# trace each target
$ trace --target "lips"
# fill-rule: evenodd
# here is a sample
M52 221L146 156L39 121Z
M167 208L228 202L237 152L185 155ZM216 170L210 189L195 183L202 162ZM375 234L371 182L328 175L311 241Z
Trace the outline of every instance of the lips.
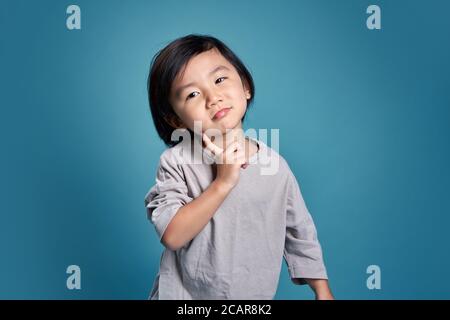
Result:
M221 109L217 112L215 114L213 118L213 120L217 120L223 117L228 113L231 108L230 107L228 108L223 108Z

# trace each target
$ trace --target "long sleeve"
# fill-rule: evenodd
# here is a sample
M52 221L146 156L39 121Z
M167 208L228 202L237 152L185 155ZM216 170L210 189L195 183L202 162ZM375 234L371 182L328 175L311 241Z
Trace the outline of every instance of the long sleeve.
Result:
M153 223L160 240L161 241L163 235L168 225L177 212L179 208L192 201L192 197L189 196L187 186L185 182L183 172L174 160L167 156L167 153L163 153L160 159L159 167L157 171L156 179L156 183L149 191L145 197L144 203L146 207L148 219Z
M326 269L323 260L321 245L318 240L317 233L313 220L306 206L296 179L292 172L290 171L288 185L286 221L286 235L285 242L284 257L287 263L290 276L293 283L301 285L306 284L305 279L328 279Z

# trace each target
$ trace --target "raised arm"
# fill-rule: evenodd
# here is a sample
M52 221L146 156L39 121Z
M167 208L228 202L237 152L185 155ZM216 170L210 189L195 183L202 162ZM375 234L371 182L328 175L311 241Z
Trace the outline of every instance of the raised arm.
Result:
M218 161L217 168L217 173L215 179L205 191L200 196L178 209L177 213L172 219L162 237L162 243L168 248L172 250L177 250L193 239L206 225L215 213L230 192L238 182L240 169L245 163L243 150L240 144L236 141L232 142L222 149L214 145L205 134L203 140L207 147L215 156Z

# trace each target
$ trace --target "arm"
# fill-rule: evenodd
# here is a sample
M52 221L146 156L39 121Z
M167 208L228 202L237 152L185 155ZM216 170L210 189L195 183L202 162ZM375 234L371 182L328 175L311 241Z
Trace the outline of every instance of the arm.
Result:
M172 250L176 250L182 247L196 236L206 225L232 189L226 185L215 179L210 185L200 196L179 209L168 226L162 237L162 241L165 246Z
M237 148L235 142L224 150L216 148L214 153L220 161L229 157L237 161L230 164L222 162L216 166L217 170L215 180L194 200L188 191L183 171L179 167L177 158L169 148L161 157L155 184L146 195L144 201L149 219L154 225L160 240L164 246L172 250L177 250L193 239L206 225L238 181L241 166L245 168L242 152L234 152ZM206 144L213 148L211 141L207 139Z
M235 141L228 144L225 149L221 149L212 143L208 136L204 135L203 138L207 148L214 153L219 162L216 166L217 171L215 179L211 184L199 197L180 208L168 226L162 237L162 241L165 246L172 250L177 250L193 239L206 225L231 191L238 182L241 167L245 168L245 155L240 147L238 152L239 142Z
M328 285L328 278L323 259L321 246L318 240L317 231L313 220L305 203L298 184L293 174L289 169L289 179L287 191L286 232L285 251L285 256L292 281L296 284L301 285L308 284L314 292L317 299L334 299Z
M316 300L334 300L334 298L332 294L328 284L328 280L322 279L304 279L314 292L316 297Z

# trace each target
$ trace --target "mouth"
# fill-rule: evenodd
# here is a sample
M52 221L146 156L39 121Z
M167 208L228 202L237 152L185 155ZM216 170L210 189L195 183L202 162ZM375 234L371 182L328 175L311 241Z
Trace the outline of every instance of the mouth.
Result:
M231 109L231 107L227 107L229 108L223 108L219 110L219 111L215 113L214 118L213 116L212 120L218 120L224 117Z

